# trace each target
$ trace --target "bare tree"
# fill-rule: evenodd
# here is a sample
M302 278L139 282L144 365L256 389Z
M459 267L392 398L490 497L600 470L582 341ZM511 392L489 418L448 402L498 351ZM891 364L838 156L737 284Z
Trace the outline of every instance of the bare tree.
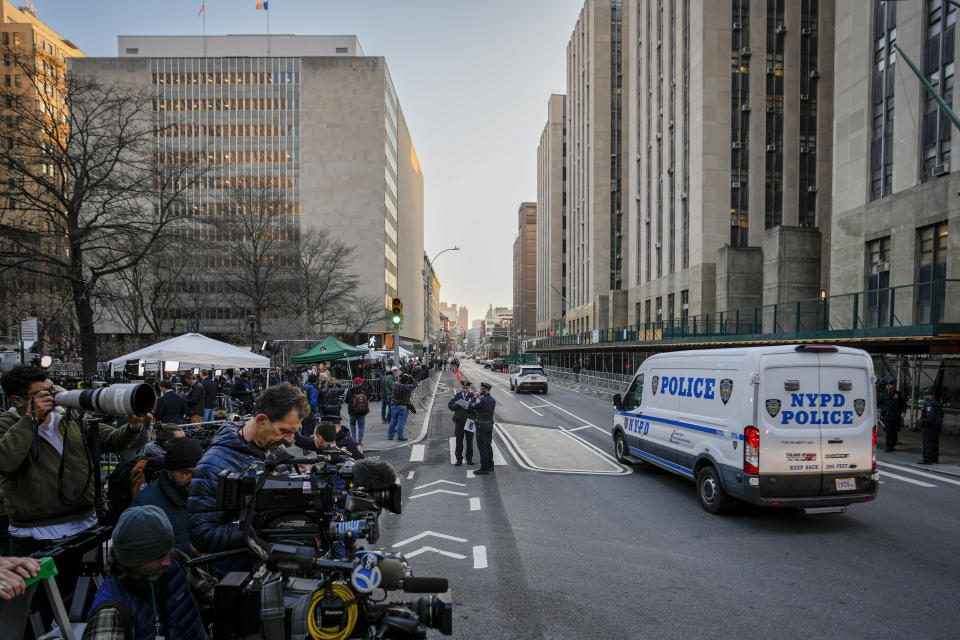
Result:
M322 333L332 325L337 326L341 318L343 305L360 281L353 271L354 248L317 227L301 232L295 244L294 288L297 292L298 310L307 325Z
M357 296L349 296L336 307L336 318L344 335L351 335L352 344L356 344L358 334L363 333L382 322L384 315L384 300L378 296L363 297Z
M57 65L38 67L34 53L5 45L0 49L10 59L24 86L3 89L6 138L0 146L0 166L7 186L0 214L0 262L18 271L68 283L77 324L85 374L96 373L97 353L93 298L101 279L133 268L154 248L156 243L188 216L180 196L194 185L200 171L193 157L167 150L156 126L152 100L146 92L119 85L104 85L93 79L67 74Z

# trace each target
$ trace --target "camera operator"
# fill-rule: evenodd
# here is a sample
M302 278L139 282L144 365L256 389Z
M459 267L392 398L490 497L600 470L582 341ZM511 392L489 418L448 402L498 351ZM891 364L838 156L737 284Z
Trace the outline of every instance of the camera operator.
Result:
M162 509L167 515L173 528L177 549L188 555L196 555L190 545L187 511L187 502L192 474L203 453L203 447L199 442L191 438L180 438L167 442L164 446L163 471L133 499L130 506L154 505Z
M312 441L304 438L298 433L294 443L309 451L319 451L326 446L334 446L346 453L355 460L364 459L362 447L339 422L325 419L316 426Z
M160 508L150 505L129 508L122 514L112 534L112 543L107 562L107 578L100 587L89 612L89 618L82 640L144 640L158 638L181 638L193 640L205 640L208 636L204 628L198 603L212 604L214 584L197 572L180 564L186 559L174 548L174 532L168 519Z
M36 576L40 569L39 563L36 559L28 557L0 557L0 599L10 600L23 594L26 588L23 579Z
M194 470L188 503L188 518L191 542L200 553L225 551L245 547L247 538L241 528L231 521L223 511L215 510L217 475L225 469L233 471L247 470L252 463L264 461L267 454L284 444L292 443L304 417L309 414L309 405L305 395L287 382L266 388L254 408L252 419L245 423L225 423L214 437L209 447ZM233 558L223 561L217 568L222 570L239 570L250 563L244 559Z

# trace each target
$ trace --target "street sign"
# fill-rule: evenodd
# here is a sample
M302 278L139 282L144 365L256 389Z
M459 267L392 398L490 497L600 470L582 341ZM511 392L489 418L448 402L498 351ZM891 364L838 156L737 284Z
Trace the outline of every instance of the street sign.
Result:
M32 343L38 340L39 336L38 325L38 317L24 316L21 317L20 328L21 340Z

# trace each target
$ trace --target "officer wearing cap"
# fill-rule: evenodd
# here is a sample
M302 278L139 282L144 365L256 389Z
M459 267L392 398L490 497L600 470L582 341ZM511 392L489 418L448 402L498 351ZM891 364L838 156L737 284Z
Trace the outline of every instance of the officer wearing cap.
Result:
M476 398L471 389L471 382L464 378L461 383L462 388L448 403L448 409L454 412L453 419L455 426L455 434L456 442L455 455L456 461L454 466L461 466L463 461L464 440L466 440L466 458L468 466L473 464L473 442L474 436L473 432L464 430L467 420L472 418L472 413L467 407Z
M878 406L881 420L885 433L884 451L893 452L898 440L898 433L903 424L903 418L906 408L906 402L901 392L896 389L896 379L891 377L885 381L885 388L880 397Z
M494 414L496 402L490 395L492 384L482 381L480 395L470 402L468 406L473 412L476 425L476 432L477 446L480 457L480 469L476 470L475 475L484 475L494 473L492 445Z
M164 512L156 505L129 507L120 517L112 534L112 545L108 557L108 576L99 589L90 610L83 638L90 639L122 637L137 640L151 638L188 638L202 640L208 638L186 573L180 564L181 555L173 550L175 540L173 528Z
M921 417L919 423L922 441L922 457L917 463L926 465L939 463L939 439L943 418L943 411L941 406L934 396L934 390L930 387L926 387L921 392L925 400L925 404L921 411Z

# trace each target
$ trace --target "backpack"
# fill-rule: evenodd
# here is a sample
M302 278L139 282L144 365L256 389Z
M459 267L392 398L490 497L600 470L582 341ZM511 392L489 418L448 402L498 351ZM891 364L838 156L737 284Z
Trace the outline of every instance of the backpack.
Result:
M352 395L349 405L349 414L356 416L366 415L369 411L369 401L364 391L361 389Z
M341 389L333 388L328 388L322 399L318 397L318 402L321 406L321 411L323 415L339 415L341 410L342 400Z
M141 455L120 464L110 473L107 479L107 496L110 505L109 524L114 524L119 516L130 504L146 484L150 483L163 468L163 457L149 458Z

